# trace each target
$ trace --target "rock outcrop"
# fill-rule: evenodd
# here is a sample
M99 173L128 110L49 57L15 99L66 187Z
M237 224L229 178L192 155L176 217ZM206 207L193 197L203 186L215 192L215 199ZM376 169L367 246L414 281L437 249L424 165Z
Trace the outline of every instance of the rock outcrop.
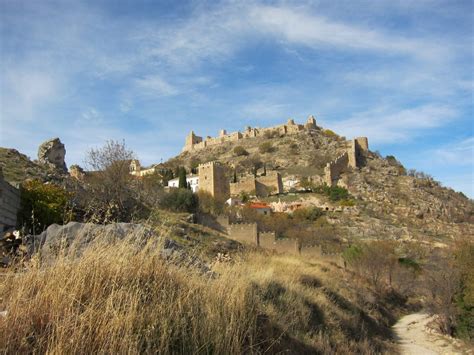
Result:
M65 162L65 156L66 152L64 144L60 140L59 138L54 138L44 142L39 146L38 153L38 159L39 163L49 166L63 172L67 172L67 168Z

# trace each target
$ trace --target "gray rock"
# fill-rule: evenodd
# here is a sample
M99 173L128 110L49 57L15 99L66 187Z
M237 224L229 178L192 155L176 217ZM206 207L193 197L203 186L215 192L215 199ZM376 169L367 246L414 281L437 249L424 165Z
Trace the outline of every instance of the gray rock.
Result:
M26 241L28 248L28 254L31 255L39 251L43 257L48 258L56 255L60 252L74 253L76 255L80 255L88 245L98 242L108 244L113 244L117 241L127 238L138 248L143 248L148 241L154 234L152 231L140 224L122 223L115 223L107 225L101 225L89 223L70 222L66 225L61 226L56 224L51 225L43 232L39 235L33 236L27 236ZM161 238L156 238L157 242Z
M38 151L38 160L40 164L47 165L63 172L67 172L67 168L65 162L65 156L66 152L64 144L60 140L59 138L54 138L44 142L39 146Z

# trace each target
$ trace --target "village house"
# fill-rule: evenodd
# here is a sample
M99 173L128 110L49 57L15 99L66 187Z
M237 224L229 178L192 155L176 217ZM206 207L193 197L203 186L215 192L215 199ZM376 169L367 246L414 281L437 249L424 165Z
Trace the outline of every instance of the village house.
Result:
M186 182L191 188L191 189L194 193L198 192L199 188L199 175L191 174L186 176ZM170 188L178 188L179 186L179 178L175 178L170 180L169 179L167 186Z

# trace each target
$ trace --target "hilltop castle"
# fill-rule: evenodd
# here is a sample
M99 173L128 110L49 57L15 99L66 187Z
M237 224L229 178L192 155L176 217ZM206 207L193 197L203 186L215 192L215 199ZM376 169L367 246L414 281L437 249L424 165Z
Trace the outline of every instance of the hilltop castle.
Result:
M280 135L288 135L297 133L304 130L314 130L318 129L314 116L310 115L304 125L295 123L293 119L289 119L286 124L276 126L267 128L254 128L247 126L243 132L239 132L239 131L228 134L225 130L221 130L218 137L211 137L209 136L204 139L201 137L196 135L192 130L186 138L185 145L183 148L183 152L201 149L206 147L220 144L226 142L234 142L243 139L263 136L266 134L271 134L276 133Z

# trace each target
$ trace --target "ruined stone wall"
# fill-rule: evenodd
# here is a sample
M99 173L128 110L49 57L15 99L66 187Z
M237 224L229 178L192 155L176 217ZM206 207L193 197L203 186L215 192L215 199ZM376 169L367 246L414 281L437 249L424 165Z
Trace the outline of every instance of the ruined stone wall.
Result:
M228 232L229 238L246 244L254 245L258 245L258 228L256 223L248 223L250 224L242 223L237 224L230 224L228 228Z
M322 249L321 246L302 246L300 250L300 255L304 257L311 258L317 258L321 257L322 253Z
M230 183L230 192L231 196L237 196L243 193L247 193L251 195L255 195L259 197L266 197L272 194L278 194L283 193L283 185L282 181L281 174L274 172L269 172L266 176L262 176L257 178L251 177L247 177L236 183Z
M257 194L259 191L259 187L261 190L263 186L265 192L261 191L261 195L260 193L259 196L267 196L271 194L278 194L283 193L283 185L282 181L281 174L277 172L270 172L265 176L261 176L257 178L257 182L262 186L257 186Z
M263 248L269 250L274 250L274 248L276 237L275 232L260 232L258 235L258 245Z
M327 164L324 170L325 176L325 182L328 186L332 186L336 184L339 179L341 174L346 171L349 164L349 156L347 152L341 155L334 160L328 163Z
M257 194L256 180L252 177L247 177L249 178L242 179L242 180L235 183L230 183L230 195L233 196L237 196L241 194L242 193L247 193L253 195Z
M274 247L274 251L278 252L279 253L286 253L294 255L299 255L299 241L295 239L276 239L275 242Z
M226 200L229 196L229 183L225 174L224 168L219 164L215 162L210 162L199 165L199 191L204 191L210 193L214 198L222 200Z
M16 188L11 185L6 181L4 179L2 171L0 167L0 232L7 228L16 226L18 209L20 209L20 191Z
M348 150L349 162L349 166L353 168L359 167L363 165L365 156L368 151L368 141L367 137L357 137L351 141Z
M234 142L246 138L252 138L262 136L267 132L277 132L281 135L294 134L304 130L310 130L316 128L316 121L313 116L309 116L305 125L297 124L291 119L285 124L267 128L256 128L246 127L243 133L238 131L228 134L225 130L221 130L218 137L208 137L203 140L203 138L195 135L193 131L186 137L185 145L182 151L198 150L210 146L221 144L225 142Z

